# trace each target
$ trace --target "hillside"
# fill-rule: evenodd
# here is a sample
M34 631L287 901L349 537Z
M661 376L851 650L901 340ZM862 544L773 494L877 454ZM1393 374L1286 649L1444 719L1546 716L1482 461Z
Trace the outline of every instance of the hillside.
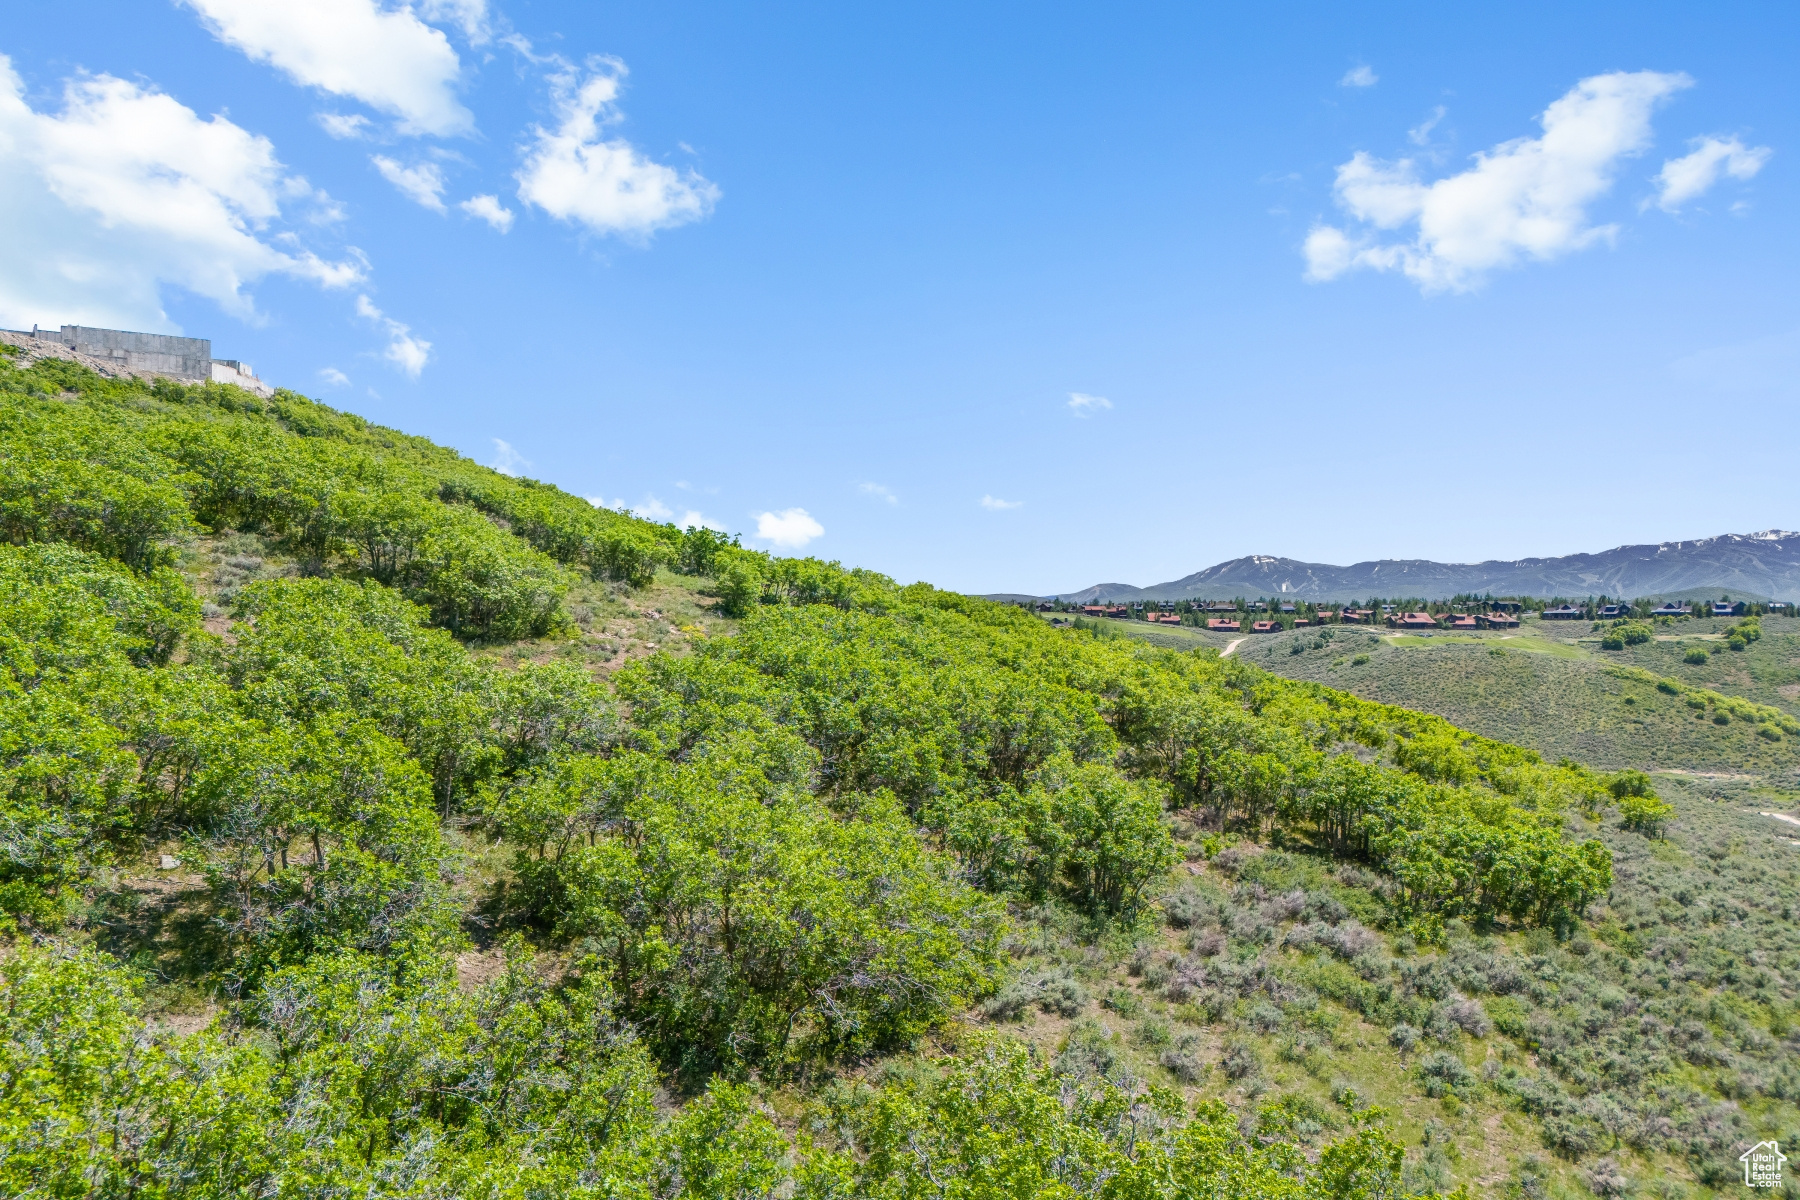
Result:
M1082 1195L1300 1197L1615 1195L1653 1183L1669 1195L1723 1188L1744 1145L1800 1127L1793 1019L1800 1000L1799 878L1788 828L1744 807L1793 808L1779 781L1791 743L1710 704L1707 736L1753 736L1757 781L1637 774L1658 764L1600 738L1568 763L1411 710L1256 666L1276 637L1221 659L1209 634L1056 629L1024 612L813 560L771 559L708 533L639 522L296 396L101 377L74 362L0 365L0 730L0 1119L4 1194L755 1197ZM1695 682L1785 697L1785 626ZM1546 662L1593 654L1540 639Z
M1316 680L1376 700L1433 712L1486 735L1525 744L1552 758L1569 756L1598 765L1755 776L1789 789L1800 785L1800 738L1765 736L1765 722L1722 714L1715 707L1655 686L1660 679L1697 693L1708 690L1800 715L1800 621L1766 617L1766 636L1741 653L1713 653L1699 666L1683 660L1693 646L1717 646L1725 621L1686 621L1651 642L1619 651L1601 651L1598 634L1527 621L1523 636L1492 633L1403 635L1341 630L1328 642L1299 632L1246 641L1237 654L1288 678Z
M1633 598L1729 594L1741 598L1800 599L1800 532L1770 530L1759 533L1620 547L1598 553L1455 565L1424 560L1380 560L1339 567L1268 556L1248 556L1218 564L1170 582L1143 587L1101 583L1057 598L1076 603L1275 596L1344 601L1373 596L1399 596L1438 599L1460 594L1551 597L1607 596Z

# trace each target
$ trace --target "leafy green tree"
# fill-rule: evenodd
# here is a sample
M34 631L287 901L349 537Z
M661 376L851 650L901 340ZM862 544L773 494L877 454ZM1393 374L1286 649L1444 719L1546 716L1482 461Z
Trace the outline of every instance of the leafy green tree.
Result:
M901 1046L991 987L1002 915L927 849L889 797L866 797L841 817L760 774L753 742L716 748L697 762L672 769L627 754L600 768L566 769L521 792L496 815L509 836L526 845L519 870L541 913L565 937L590 938L605 948L617 990L664 1059L690 1073L780 1066L792 1057L830 1056Z

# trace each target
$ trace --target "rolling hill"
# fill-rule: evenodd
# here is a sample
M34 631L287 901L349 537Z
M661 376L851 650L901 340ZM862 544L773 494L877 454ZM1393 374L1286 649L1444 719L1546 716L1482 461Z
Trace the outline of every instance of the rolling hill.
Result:
M1239 640L1121 620L1067 627L946 592L642 522L295 395L115 378L0 348L0 645L0 1130L0 1195L794 1197L1095 1195L1311 1200L1712 1196L1730 1184L1744 1148L1800 1127L1800 876L1793 782L1800 725L1722 700L1796 706L1798 622L1772 617L1754 645L1690 663L1686 643L1722 640L1708 621L1605 658L1563 626L1469 640L1334 629Z
M1800 533L1772 528L1763 532L1619 547L1598 553L1462 564L1416 559L1375 560L1344 566L1303 562L1283 557L1252 555L1224 562L1172 581L1144 587L1104 582L1057 598L1077 603L1283 595L1314 600L1346 600L1378 595L1441 598L1463 593L1565 597L1609 595L1635 598L1670 595L1686 591L1725 592L1740 598L1792 598L1800 595Z

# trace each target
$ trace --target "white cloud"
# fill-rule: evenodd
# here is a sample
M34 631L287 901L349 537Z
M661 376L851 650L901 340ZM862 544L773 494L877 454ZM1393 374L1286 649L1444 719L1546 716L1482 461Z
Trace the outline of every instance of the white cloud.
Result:
M632 510L634 514L645 519L660 522L671 521L679 528L701 527L724 532L724 526L695 509L686 509L677 520L675 511L654 495L650 495L639 505ZM790 510L785 516L801 510Z
M284 210L331 209L331 199L282 166L271 143L218 115L206 119L153 87L100 74L66 81L61 113L36 112L25 101L23 83L7 57L0 54L0 226L14 232L0 240L0 323L50 319L149 330L172 329L160 298L163 285L180 286L243 318L255 318L255 305L244 289L267 275L283 274L335 288L360 282L366 266L354 249L334 263L307 249L294 232L281 229Z
M485 221L502 234L509 232L516 215L501 204L496 195L482 194L461 202L458 206L464 212Z
M383 355L411 378L417 379L430 358L431 343L412 336L408 325L389 318L364 295L358 295L357 310L359 315L383 327L389 335L389 344Z
M409 6L382 8L373 0L307 0L303 3L277 3L266 0L186 0L216 37L258 62L269 63L296 82L335 95L353 98L397 118L402 133L447 136L473 132L473 117L454 96L462 64L443 32L424 23Z
M755 515L757 522L757 537L770 542L777 547L787 549L800 549L824 534L825 530L804 508L795 507L778 512L765 512Z
M1611 189L1620 161L1645 149L1651 137L1650 115L1658 102L1692 82L1686 75L1643 72L1590 76L1549 106L1542 116L1543 137L1514 139L1475 156L1475 165L1462 173L1427 184L1420 181L1411 160L1386 163L1360 151L1338 169L1335 191L1339 207L1374 230L1393 230L1417 223L1412 240L1386 243L1367 230L1353 236L1331 226L1317 226L1306 239L1307 278L1326 281L1354 268L1403 271L1426 291L1467 290L1480 285L1486 273L1527 259L1547 261L1613 237L1616 226L1588 224L1587 207Z
M1425 146L1429 144L1432 131L1444 118L1447 114L1446 106L1438 105L1428 118L1419 125L1408 131L1408 140L1419 146Z
M602 495L584 497L593 507L611 509L619 511L624 511L626 507L622 497L609 502Z
M331 386L337 387L348 386L351 381L345 373L334 367L321 368L318 373L322 381Z
M494 470L509 476L517 476L523 471L531 469L533 464L519 453L511 444L501 438L492 438L495 449L495 459L488 465Z
M429 21L456 25L470 45L479 46L492 39L493 33L485 0L425 0L420 6L420 14Z
M1113 406L1111 401L1104 397L1094 396L1072 391L1066 404L1074 416L1086 418L1097 411L1110 410Z
M360 114L345 114L333 112L320 112L315 114L315 118L328 135L339 140L346 140L364 137L373 127L373 123L366 117Z
M861 494L883 500L890 505L895 505L899 504L898 497L890 489L885 486L871 482L860 483L858 489Z
M1379 78L1373 70L1366 64L1359 64L1346 72L1339 82L1343 87L1365 88L1373 86L1377 83Z
M990 495L985 495L980 498L979 503L982 507L991 511L1001 511L1022 508L1024 501L1009 501L997 498Z
M1667 160L1656 178L1660 190L1655 203L1666 212L1677 212L1682 205L1706 192L1726 173L1741 181L1753 178L1772 154L1769 147L1745 147L1736 136L1726 139L1708 136L1691 140L1692 152L1683 157Z
M519 198L559 219L582 223L594 232L643 237L658 229L675 226L706 217L720 196L718 187L692 171L683 172L653 161L624 139L604 137L604 128L620 120L616 104L626 67L615 59L590 59L584 74L566 65L550 77L557 124L555 128L534 127L529 145L522 148L526 160L516 175Z
M423 163L408 167L393 159L379 155L371 156L371 161L380 173L404 195L422 206L439 213L446 211L442 196L445 185L442 170L433 163Z

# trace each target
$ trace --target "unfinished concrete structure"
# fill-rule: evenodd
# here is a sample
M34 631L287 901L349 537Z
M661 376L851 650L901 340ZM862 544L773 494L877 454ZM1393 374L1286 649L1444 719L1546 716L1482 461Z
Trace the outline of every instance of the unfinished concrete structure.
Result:
M273 388L259 380L250 366L238 360L212 359L210 339L65 325L56 330L34 326L29 334L19 331L22 336L60 346L85 360L97 360L117 373L158 375L189 381L210 381L233 384L263 396L273 395Z
M64 325L58 331L34 327L32 335L40 340L56 341L80 354L110 362L125 370L142 371L188 380L209 380L212 376L211 344L209 339Z

